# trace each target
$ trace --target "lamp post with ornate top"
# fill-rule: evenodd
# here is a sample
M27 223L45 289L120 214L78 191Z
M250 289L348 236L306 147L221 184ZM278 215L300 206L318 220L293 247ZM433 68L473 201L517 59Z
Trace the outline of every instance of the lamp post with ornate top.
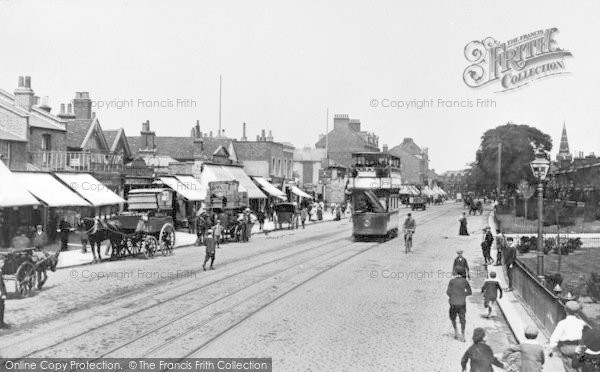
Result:
M543 261L543 236L542 232L543 216L543 183L549 170L550 164L546 154L542 149L538 149L535 155L535 159L530 164L533 174L538 179L538 186L537 190L538 194L538 222L537 255L537 275L542 276L544 272Z

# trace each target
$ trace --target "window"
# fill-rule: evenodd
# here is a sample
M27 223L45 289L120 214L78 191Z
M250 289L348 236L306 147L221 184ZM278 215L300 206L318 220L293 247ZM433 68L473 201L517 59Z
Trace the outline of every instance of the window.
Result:
M278 175L282 175L281 166L281 159L278 159L277 166L277 173Z
M49 134L43 134L42 136L41 149L44 151L51 151L51 135Z
M10 167L10 151L11 149L10 142L6 141L0 141L0 160L2 160L7 167Z
M275 158L272 158L272 162L271 173L272 175L276 175L276 170L275 165L276 167L276 162Z

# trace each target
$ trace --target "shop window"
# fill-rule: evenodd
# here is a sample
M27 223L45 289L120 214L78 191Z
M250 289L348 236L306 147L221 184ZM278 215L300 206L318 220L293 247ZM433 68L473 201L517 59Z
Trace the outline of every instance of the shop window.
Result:
M10 167L11 147L11 146L10 142L6 141L0 141L0 160L2 160L7 167Z

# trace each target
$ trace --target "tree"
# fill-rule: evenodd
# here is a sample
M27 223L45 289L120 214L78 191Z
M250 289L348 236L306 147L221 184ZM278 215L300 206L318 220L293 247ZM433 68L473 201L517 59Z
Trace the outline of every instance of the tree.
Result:
M535 180L530 168L530 163L534 158L534 147L539 147L549 152L552 148L552 141L550 136L531 126L509 123L489 130L483 134L480 146L476 154L476 160L471 167L469 184L481 185L486 188L493 188L497 178L498 144L502 142L501 165L501 185L511 193L516 190L520 181L524 180L532 184Z

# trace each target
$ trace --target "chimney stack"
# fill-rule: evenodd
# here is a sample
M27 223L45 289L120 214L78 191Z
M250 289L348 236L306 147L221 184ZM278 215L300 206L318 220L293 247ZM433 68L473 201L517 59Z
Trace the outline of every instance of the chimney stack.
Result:
M269 131L269 135L266 140L269 141L273 141L272 131L270 129Z
M262 129L261 132L261 141L266 141L265 133L265 129Z
M259 142L260 140L260 135L257 135L256 137L256 141Z
M211 139L213 136L213 132L212 131L208 132L210 133L209 136Z
M27 77L20 76L18 80L18 88L14 91L15 99L15 104L19 107L27 111L30 111L32 106L36 105L35 99L34 92L31 88L31 79L28 75Z
M383 144L383 153L388 153L388 146L387 144Z
M155 142L155 132L150 130L150 123L148 119L146 122L142 123L142 131L140 132L142 139L141 148L142 146L141 152L143 150L147 152L154 153L156 149Z
M246 132L246 124L244 121L243 126L243 134L241 140L242 141L247 141Z
M65 105L64 103L60 105L60 114L64 114L66 113L65 110Z
M49 98L48 96L44 96L42 100L42 103L39 108L49 113L51 112L51 108L49 105Z
M74 114L77 119L92 119L92 103L89 97L89 92L76 92L76 96L73 102L74 108Z
M75 119L75 115L73 114L72 105L70 102L69 104L65 105L66 104L61 104L61 111L57 116L62 119L65 120L71 120ZM65 109L66 106L66 111Z

